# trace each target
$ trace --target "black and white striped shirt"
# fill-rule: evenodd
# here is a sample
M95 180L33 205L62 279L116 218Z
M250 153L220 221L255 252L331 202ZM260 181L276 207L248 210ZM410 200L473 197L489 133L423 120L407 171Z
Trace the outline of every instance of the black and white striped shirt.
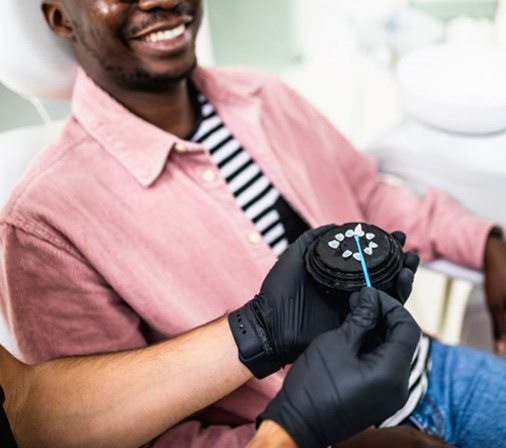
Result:
M213 107L203 95L197 95L200 109L200 121L190 140L202 144L210 153L212 161L216 164L229 189L235 198L237 204L253 222L257 230L274 251L275 255L279 257L289 245L309 227L302 220L284 200L278 191L263 173L258 165L233 136ZM430 337L422 335L412 362L409 383L410 392L408 401L398 412L382 423L379 427L388 427L397 426L411 414L426 392L428 384Z
M280 256L288 246L290 242L286 234L286 230L279 211L276 206L281 197L279 192L262 172L259 166L241 146L224 124L220 117L205 97L199 94L198 99L201 110L201 122L191 140L199 143L209 150L212 160L219 169L238 205L254 224L256 229L270 246L276 256Z

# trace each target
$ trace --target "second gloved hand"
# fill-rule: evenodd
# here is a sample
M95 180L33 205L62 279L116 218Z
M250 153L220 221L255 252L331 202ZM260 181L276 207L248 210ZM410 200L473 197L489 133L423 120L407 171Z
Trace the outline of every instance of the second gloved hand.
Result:
M371 288L366 288L351 298L352 311L339 329L330 331L316 338L290 369L280 393L271 401L260 420L274 420L292 437L299 446L306 448L317 448L340 442L372 425L379 423L393 414L405 404L409 396L408 386L411 362L421 335L418 325L400 303L384 293ZM368 353L361 353L362 344L367 334L379 321L386 327L385 341Z

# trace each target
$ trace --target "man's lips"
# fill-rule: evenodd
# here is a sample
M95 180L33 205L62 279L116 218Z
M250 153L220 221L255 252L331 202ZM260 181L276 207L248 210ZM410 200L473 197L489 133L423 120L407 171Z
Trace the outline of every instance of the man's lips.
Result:
M179 23L178 25L170 27L164 24L159 24L144 30L136 35L136 37L130 40L132 48L158 56L170 55L187 49L192 41L192 31L188 26L189 22L185 23Z
M140 39L149 42L154 43L167 40L175 39L180 36L184 34L186 30L186 26L183 24L171 29L164 29L156 31L153 31L141 37Z
M141 39L159 32L176 30L182 26L187 27L193 20L193 16L185 16L180 19L181 20L175 21L159 22L143 29L135 33L128 37L129 40L134 39Z

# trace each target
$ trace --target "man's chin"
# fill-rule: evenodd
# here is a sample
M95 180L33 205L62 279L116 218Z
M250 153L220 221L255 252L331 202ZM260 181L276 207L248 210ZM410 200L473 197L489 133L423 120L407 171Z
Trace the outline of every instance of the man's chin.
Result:
M124 86L130 89L140 91L151 91L158 92L166 90L182 80L189 78L197 64L196 58L191 65L189 64L185 67L178 70L171 70L164 72L154 72L145 70L140 68L129 74L122 74L120 81Z

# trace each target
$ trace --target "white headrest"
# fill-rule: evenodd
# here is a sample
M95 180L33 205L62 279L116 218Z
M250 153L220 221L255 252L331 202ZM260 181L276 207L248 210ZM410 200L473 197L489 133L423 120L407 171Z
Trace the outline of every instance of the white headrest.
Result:
M495 47L463 44L442 44L427 47L409 54L399 63L397 76L402 88L407 113L417 119L432 126L451 132L473 134L495 133L506 129L506 51Z
M54 36L46 23L41 10L41 0L1 0L2 8L0 15L0 82L16 92L24 96L34 96L50 99L66 99L70 98L77 67L73 57L71 48L65 41Z

